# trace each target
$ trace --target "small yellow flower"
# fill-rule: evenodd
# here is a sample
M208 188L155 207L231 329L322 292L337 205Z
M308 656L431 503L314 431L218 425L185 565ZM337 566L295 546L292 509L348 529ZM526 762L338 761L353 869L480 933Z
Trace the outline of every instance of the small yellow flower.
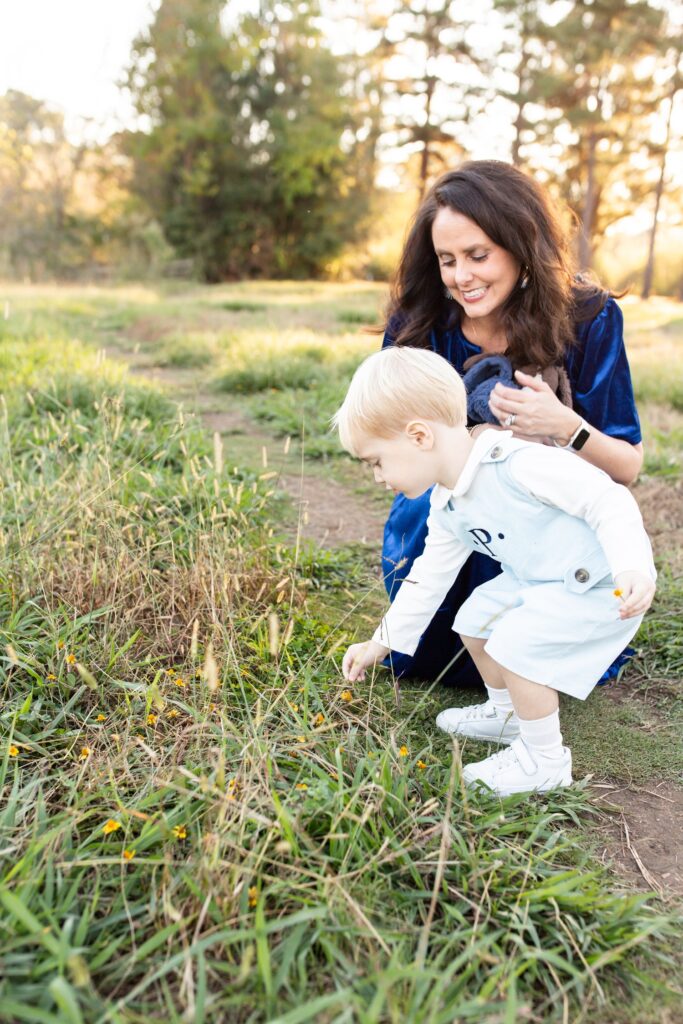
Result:
M186 829L184 825L175 825L172 830L173 834L176 839L182 840L186 839L187 835Z
M103 833L106 835L110 834L116 831L122 827L121 823L118 821L113 819L109 819L105 824L102 829Z
M251 886L248 891L248 897L249 907L253 908L257 906L258 891L256 886Z
M170 668L166 670L166 675L172 676L175 675L175 669L171 668Z
M232 790L236 788L237 786L237 778L233 778L228 781L228 789Z
M172 708L168 711L168 713L167 714L169 718L174 718L178 717L179 713L178 709Z
M409 750L407 746L403 745L402 745L399 750L398 755L399 753L399 757L404 758L408 756L409 754Z
M70 665L74 665L76 662L76 658L74 654L68 654L66 657L66 662Z
M299 711L299 705L294 703L289 702L291 703L289 705L291 710L295 713Z
M10 757L17 757L19 754L19 749L16 745L12 744L9 748L8 752Z
M619 588L617 588L613 590L613 595L618 598L622 597L623 595L623 591Z
M297 737L297 742L300 744L305 744L306 742L306 737L301 735Z
M157 721L157 715L151 713L147 715L147 719L146 720L148 725L155 725Z
M57 645L58 649L62 650L65 646L65 642L63 640L59 640Z
M314 717L314 725L319 726L323 724L325 720L324 715L320 712Z
M419 759L416 763L416 767L420 770L424 770L427 768L427 764L423 761Z
M98 714L96 718L97 723L98 722L102 722L106 721L106 716L103 714Z
M53 673L49 673L46 677L47 681L56 681L57 677Z
M347 690L343 690L340 695L340 699L345 702L350 702L354 699L351 691Z
M79 756L79 760L84 761L89 757L93 750L87 746L82 746L81 752Z
M181 677L176 677L173 681L175 685L181 688L185 688L186 684L183 678Z
M130 861L135 857L136 851L133 849L124 849L122 853L123 860Z
M306 783L297 783L295 787L298 790L303 791L307 791L308 787Z

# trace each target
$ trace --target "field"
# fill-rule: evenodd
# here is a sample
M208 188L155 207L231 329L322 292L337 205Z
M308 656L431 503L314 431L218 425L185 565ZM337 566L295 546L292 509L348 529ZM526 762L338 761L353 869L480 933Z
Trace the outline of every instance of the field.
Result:
M388 499L364 468L343 455L327 425L355 365L380 342L361 328L378 321L384 289L374 284L253 283L237 285L98 288L5 286L0 306L1 426L0 578L2 685L0 756L0 1021L45 1024L191 1022L214 1024L426 1024L584 1021L600 1024L675 1024L682 1021L680 980L683 815L681 670L683 666L683 306L663 300L624 302L628 347L646 439L646 467L635 490L655 543L660 579L657 602L636 640L639 654L616 683L562 709L580 784L561 795L500 800L464 791L459 765L486 755L484 746L451 744L432 724L438 710L473 696L417 683L395 685L383 669L364 685L345 686L338 667L347 642L366 636L385 600L377 564Z

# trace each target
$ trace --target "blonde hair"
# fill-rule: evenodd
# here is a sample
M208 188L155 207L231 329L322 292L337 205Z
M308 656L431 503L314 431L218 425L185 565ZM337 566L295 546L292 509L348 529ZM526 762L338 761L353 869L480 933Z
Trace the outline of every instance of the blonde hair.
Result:
M359 442L368 437L388 438L401 433L411 419L420 418L454 426L464 425L467 417L467 404L465 388L459 375L446 359L431 351L409 347L391 346L368 357L356 370L343 403L332 419L332 426L338 430L342 446L353 455L357 455Z

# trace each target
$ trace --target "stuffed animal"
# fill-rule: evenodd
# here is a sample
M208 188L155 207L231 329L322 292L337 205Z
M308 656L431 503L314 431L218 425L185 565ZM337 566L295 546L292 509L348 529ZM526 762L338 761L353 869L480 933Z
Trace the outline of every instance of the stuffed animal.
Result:
M514 376L513 366L508 358L502 355L490 355L483 353L468 358L463 365L463 378L468 398L468 420L473 423L492 423L498 425L498 421L489 408L489 397L496 384L500 382L506 386L521 389ZM539 377L546 382L563 404L572 407L571 387L564 366L549 366L542 370L537 366L525 366L518 368L528 375Z

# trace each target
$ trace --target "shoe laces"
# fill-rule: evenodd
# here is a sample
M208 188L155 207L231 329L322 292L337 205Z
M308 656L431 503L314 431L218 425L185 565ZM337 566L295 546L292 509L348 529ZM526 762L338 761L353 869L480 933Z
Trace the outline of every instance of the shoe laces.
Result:
M497 713L493 702L489 700L482 704L474 705L468 707L460 720L466 721L475 719L479 719L483 717L494 717L491 713L492 711Z

